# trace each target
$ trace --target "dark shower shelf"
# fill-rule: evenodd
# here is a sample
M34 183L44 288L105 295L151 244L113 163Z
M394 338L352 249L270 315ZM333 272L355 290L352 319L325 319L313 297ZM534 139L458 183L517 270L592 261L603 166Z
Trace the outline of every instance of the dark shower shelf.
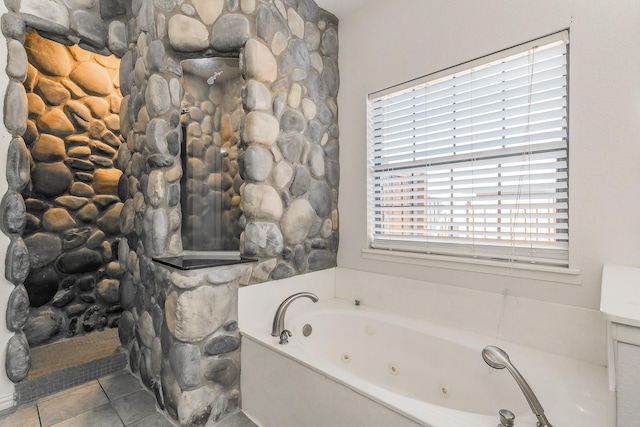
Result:
M233 259L223 259L183 256L177 256L175 257L156 257L152 259L159 263L182 270L190 270L224 266L247 263L259 261L255 258L242 257Z

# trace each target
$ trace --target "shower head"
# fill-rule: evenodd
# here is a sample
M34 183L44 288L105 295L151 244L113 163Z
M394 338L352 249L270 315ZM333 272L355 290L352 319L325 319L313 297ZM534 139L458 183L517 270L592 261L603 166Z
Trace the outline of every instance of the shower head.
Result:
M222 69L221 71L216 71L212 76L207 79L207 84L212 85L214 84L216 79L223 73Z
M498 347L494 346L486 346L482 351L482 356L485 362L490 366L495 369L503 369L512 364L511 363L509 357L503 350Z

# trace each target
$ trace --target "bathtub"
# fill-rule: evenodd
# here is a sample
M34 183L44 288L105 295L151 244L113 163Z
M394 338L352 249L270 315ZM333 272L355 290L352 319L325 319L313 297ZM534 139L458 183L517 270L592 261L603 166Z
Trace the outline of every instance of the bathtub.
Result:
M556 427L600 427L611 425L611 395L607 388L607 375L605 367L542 351L436 323L396 315L341 299L323 297L316 305L307 300L296 301L297 309L287 315L286 326L294 334L287 345L278 345L278 338L270 337L269 324L242 325L242 390L244 411L259 425L265 427L412 427L419 426L442 427L495 427L498 423L498 410L505 408L516 414L516 427L535 427L536 420L518 386L507 371L490 369L483 361L480 351L487 345L496 345L504 349L537 395L550 422Z

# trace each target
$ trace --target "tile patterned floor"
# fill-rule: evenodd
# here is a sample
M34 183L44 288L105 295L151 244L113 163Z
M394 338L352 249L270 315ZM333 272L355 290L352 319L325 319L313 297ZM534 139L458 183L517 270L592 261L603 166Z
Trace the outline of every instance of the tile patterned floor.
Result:
M0 416L0 427L144 427L172 427L177 425L157 409L153 394L142 386L139 380L126 370L52 395L21 407L12 413ZM241 411L220 422L216 427L258 427Z
M95 380L80 386L51 395L19 408L14 412L0 417L0 427L11 427L15 426L26 427L118 427L122 426L133 427L173 427L174 425L167 417L156 409L155 399L151 392L143 388L138 379L128 372L123 371L116 374Z

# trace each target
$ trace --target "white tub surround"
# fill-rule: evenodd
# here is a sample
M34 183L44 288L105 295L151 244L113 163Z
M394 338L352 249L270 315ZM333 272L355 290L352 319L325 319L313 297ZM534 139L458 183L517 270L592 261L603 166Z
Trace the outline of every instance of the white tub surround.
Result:
M581 310L517 298L518 311L509 307L509 297L337 268L326 271L240 289L239 302L239 322L243 337L242 364L243 410L262 426L434 426L496 426L498 409L507 408L516 414L516 426L535 426L535 419L513 378L505 371L492 370L482 361L481 350L486 345L498 345L504 349L535 391L553 425L608 426L610 397L606 382L606 370L602 362L605 351L604 329L594 328L580 338L575 337L580 325L597 325L601 314L592 310ZM287 315L284 326L294 334L288 345L279 345L277 338L270 336L270 325L277 306L287 296L300 291L314 291L321 299L316 305L307 300L295 301ZM567 326L546 329L528 327L536 319L527 317L542 313ZM507 337L525 326L529 335L519 341L543 342L542 346L520 345ZM574 347L560 347L554 355L547 347L567 338ZM306 338L302 332L304 325L312 325L312 333ZM504 327L505 322L515 322L521 326ZM584 351L603 348L590 356Z
M637 404L640 399L640 336L640 268L614 265L607 265L603 267L601 309L607 320L608 344L609 389L617 394L616 408L617 426L624 427L636 425L640 415L640 410Z

